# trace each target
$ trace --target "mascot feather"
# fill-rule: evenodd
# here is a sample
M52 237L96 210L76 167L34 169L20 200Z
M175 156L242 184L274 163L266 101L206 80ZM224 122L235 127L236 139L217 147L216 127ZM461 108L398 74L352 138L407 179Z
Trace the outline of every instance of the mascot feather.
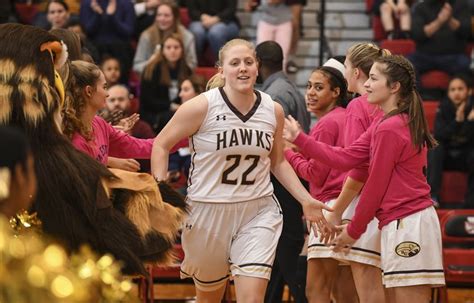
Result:
M39 28L17 24L0 24L0 125L8 125L22 128L28 135L33 151L38 182L38 193L33 206L43 224L43 230L57 239L70 251L77 250L82 244L86 243L99 253L110 253L124 263L124 273L133 274L145 274L144 261L164 263L170 260L172 243L185 213L184 205L178 201L176 206L163 202L167 197L161 196L156 184L150 175L129 173L120 171L112 171L88 156L76 150L68 139L61 132L60 114L64 105L65 95L61 79L56 71L64 60L64 48L55 36Z

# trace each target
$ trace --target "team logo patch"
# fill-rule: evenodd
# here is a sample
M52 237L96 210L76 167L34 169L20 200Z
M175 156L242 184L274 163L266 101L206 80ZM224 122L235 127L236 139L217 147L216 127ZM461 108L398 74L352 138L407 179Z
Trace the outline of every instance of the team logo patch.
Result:
M409 241L408 241L400 243L396 246L395 251L397 255L407 258L412 257L416 255L421 251L421 247L417 243Z

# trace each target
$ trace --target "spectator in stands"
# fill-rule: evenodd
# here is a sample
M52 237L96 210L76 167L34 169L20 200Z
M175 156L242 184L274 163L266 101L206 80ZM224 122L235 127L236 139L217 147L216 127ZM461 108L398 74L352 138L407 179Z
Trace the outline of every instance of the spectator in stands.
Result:
M292 295L298 303L304 302L305 290L297 281L297 273L299 256L304 244L304 234L302 221L301 219L303 214L300 206L286 189L272 175L271 179L274 189L274 193L280 203L283 213L283 229L277 247L275 260L273 266L272 273L265 297L265 302L270 303L281 302L284 283L288 285ZM259 62L259 77L263 82L261 90L270 95L272 99L281 104L284 110L285 116L291 115L296 118L305 131L309 132L310 116L306 108L305 100L294 83L289 80L283 71L283 66L284 57L282 48L276 41L266 41L257 45L256 50L256 55Z
M411 2L410 0L376 0L372 8L372 12L376 15L381 17L382 24L385 31L387 35L387 39L406 39L410 38L411 18L410 6ZM395 23L397 19L399 23L400 31L398 32L395 31Z
M157 133L163 128L170 118L173 112L177 107L172 108L170 104L178 102L178 84L183 81L193 73L187 64L184 55L184 46L179 34L172 33L163 39L163 46L160 51L158 56L155 56L146 66L142 76L140 102L140 113L144 120L148 122Z
M11 22L14 17L13 2L13 0L8 0L6 1L1 1L0 4L0 24L5 23Z
M126 86L119 84L111 86L108 90L109 95L106 100L106 108L110 113L117 112L117 111L122 113L122 117L128 117L135 113L132 112L132 102L131 100L133 97ZM129 132L130 135L137 138L146 139L156 137L150 125L143 120L139 119L134 125L134 126Z
M122 75L121 80L122 83L127 83L129 73L132 63L133 52L130 44L130 40L134 32L135 15L133 5L130 0L81 0L81 6L80 17L81 23L87 35L97 47L102 58L106 54L118 58L121 64Z
M123 125L122 120L129 118L137 117L133 127L128 130L127 133L136 138L145 139L154 138L155 134L149 124L139 118L137 114L133 112L132 104L131 100L133 97L126 86L119 84L117 84L110 87L108 90L109 95L106 100L106 105L105 112L100 116L115 127ZM150 172L150 164L148 160L122 159L112 159L109 156L108 166L134 171Z
M469 73L469 68L470 60L465 53L466 44L471 32L469 9L466 0L447 1L433 0L426 0L415 5L412 18L412 36L416 44L416 51L409 58L413 64L417 73L417 79L420 79L419 75L430 70L441 70L452 75L459 73Z
M69 9L68 5L62 0L50 0L47 5L47 19L52 29L65 28L70 18Z
M259 5L258 10L259 14L259 20L257 24L256 43L259 44L265 41L276 41L281 47L283 51L283 66L286 67L292 39L292 12L290 7L286 5L285 0L262 0ZM247 0L245 9L248 11L255 9L255 0Z
M138 39L143 31L153 24L156 17L156 10L162 0L140 0L138 1L134 1L134 6L136 17L136 24L134 37Z
M442 100L435 120L434 137L438 141L439 145L429 153L429 161L428 180L431 187L431 192L433 200L439 201L443 170L467 171L469 175L468 178L468 189L465 202L467 208L474 208L474 103L471 94L471 82L466 76L458 75L453 77L449 83L447 98Z
M202 58L206 43L208 43L213 55L213 61L217 58L218 50L228 41L239 36L239 22L236 16L237 0L188 0L187 5L191 21L189 29L194 35L196 40L196 49L198 57Z
M88 39L81 25L79 20L70 19L66 27L69 30L75 33L79 36L81 43L82 53L85 54L89 55L93 59L91 60L85 60L87 61L92 62L90 63L100 62L100 58L99 53L97 49L93 43Z
M140 35L133 63L133 70L141 74L145 68L144 67L159 56L160 50L164 37L172 33L176 33L181 36L184 46L185 59L189 67L193 70L197 65L197 60L195 46L195 40L193 34L184 27L180 22L179 7L171 1L162 1L156 10L157 12L154 24L149 27Z
M302 15L303 7L307 5L307 0L286 0L286 4L290 6L292 13L292 37L291 46L287 63L286 68L287 73L296 73L299 68L294 61L296 55L298 43L303 34L302 31Z
M189 148L189 138L185 138L174 146L172 150L176 150L174 153L170 153L169 158L168 169L171 181L178 180L182 173L187 178L189 174L189 170L191 161L191 154ZM182 104L186 102L205 91L206 86L206 82L205 78L199 75L193 74L181 83L179 96ZM179 190L184 193L187 192L185 188Z
M111 57L104 57L100 65L100 67L105 76L105 78L109 87L110 87L119 83L119 81L121 74L120 63L117 58Z

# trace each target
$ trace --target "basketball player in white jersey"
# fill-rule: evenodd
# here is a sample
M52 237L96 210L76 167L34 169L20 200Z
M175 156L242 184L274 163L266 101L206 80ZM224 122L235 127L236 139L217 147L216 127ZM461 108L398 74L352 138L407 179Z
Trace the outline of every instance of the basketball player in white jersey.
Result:
M311 197L282 155L282 130L284 122L283 108L271 99L267 94L254 90L258 67L253 45L246 40L234 39L225 44L219 53L219 71L212 80L214 88L183 104L157 138L152 157L152 173L159 182L166 179L169 150L182 138L189 137L192 159L189 178L188 201L191 207L191 213L183 229L182 240L185 258L181 267L182 277L192 277L196 286L197 302L221 302L229 274L233 276L238 302L263 302L265 292L282 226L282 216L278 202L273 196L273 190L270 180L270 169L277 178L302 205L305 216L319 227L324 227L326 223L320 210L329 208Z

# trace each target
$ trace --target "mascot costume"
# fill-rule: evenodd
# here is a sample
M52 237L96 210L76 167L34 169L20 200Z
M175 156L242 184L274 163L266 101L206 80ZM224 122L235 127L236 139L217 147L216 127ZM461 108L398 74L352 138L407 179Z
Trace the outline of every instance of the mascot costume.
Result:
M61 112L64 106L65 98L64 86L57 71L66 62L67 54L58 38L44 30L30 26L15 24L0 25L0 125L16 126L24 130L30 141L35 161L35 166L38 182L38 191L34 204L34 208L42 222L44 232L61 242L68 251L74 251L84 244L88 244L99 253L111 253L124 264L123 272L129 274L146 274L143 262L151 262L165 264L171 260L171 249L174 242L174 238L186 212L184 202L175 196L173 191L160 192L151 175L110 170L92 158L76 150L71 143L61 132Z

